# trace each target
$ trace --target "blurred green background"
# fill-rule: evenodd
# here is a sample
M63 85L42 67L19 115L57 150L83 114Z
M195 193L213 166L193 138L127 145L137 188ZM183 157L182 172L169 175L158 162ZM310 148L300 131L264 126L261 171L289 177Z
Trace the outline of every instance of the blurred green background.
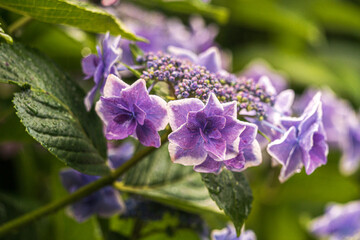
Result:
M296 1L274 0L213 0L211 4L225 7L230 14L227 23L218 23L220 32L216 40L222 48L231 51L233 61L232 72L239 72L250 62L255 59L265 59L272 66L286 75L291 87L299 94L308 86L329 86L340 96L349 100L356 110L360 105L360 6L357 0L308 0ZM307 232L306 228L310 219L323 213L325 205L330 202L343 203L360 198L360 174L344 177L339 172L339 152L330 152L328 164L318 169L310 177L303 173L295 175L282 185L278 180L279 168L271 168L269 161L265 161L261 166L246 171L254 194L253 208L245 227L254 230L260 240L292 240L313 239ZM32 139L27 134L16 116L11 102L12 94L17 87L0 84L0 222L4 222L60 197L65 194L58 177L58 170L64 166ZM49 56L68 73L77 79L85 87L82 77L80 62L84 51L94 50L97 36L78 30L32 21L15 36L16 40L38 48ZM102 239L101 227L95 218L78 225L62 211L31 225L9 239L50 239L90 239ZM141 1L134 1L141 6L162 11L168 15L180 17L186 24L190 13L167 8L163 1L150 1L145 4ZM0 10L1 21L6 25L20 16ZM174 235L173 239L197 239L196 234L186 231L180 231ZM214 22L212 18L205 18L209 22ZM159 234L158 239L165 237Z

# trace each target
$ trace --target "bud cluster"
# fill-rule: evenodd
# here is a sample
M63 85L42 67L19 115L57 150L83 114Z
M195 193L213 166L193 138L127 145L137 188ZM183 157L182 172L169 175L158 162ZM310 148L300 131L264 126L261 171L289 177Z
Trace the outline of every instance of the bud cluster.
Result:
M265 110L265 105L274 103L274 96L269 95L263 88L256 84L251 79L239 78L231 74L212 73L202 66L194 64L188 60L176 58L160 52L156 54L152 53L148 53L136 60L145 65L145 69L142 74L141 78L147 81L164 81L170 83L174 90L174 95L177 99L190 98L190 97L197 98L205 102L213 91L221 102L238 101L238 111L245 109L249 111L253 110L260 119L264 118Z

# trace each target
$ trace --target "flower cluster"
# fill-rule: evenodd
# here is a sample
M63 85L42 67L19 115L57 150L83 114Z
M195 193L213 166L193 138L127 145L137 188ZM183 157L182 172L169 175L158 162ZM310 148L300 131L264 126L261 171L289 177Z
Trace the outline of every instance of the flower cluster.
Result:
M177 99L192 98L197 98L205 102L208 98L210 93L215 93L221 102L226 102L237 101L237 105L238 111L245 108L249 111L255 111L258 117L264 118L265 114L265 109L264 105L271 105L274 100L274 96L268 94L261 86L254 83L251 79L241 78L237 78L233 75L229 74L210 72L206 65L211 65L210 68L219 69L212 64L205 64L210 62L203 59L197 63L203 63L203 66L192 63L189 59L179 58L175 58L170 55L161 53L156 54L148 53L143 57L138 59L138 61L145 64L146 68L143 72L141 78L147 81L165 81L171 84L174 88L174 94ZM204 56L214 56L210 54ZM209 61L212 63L215 61Z

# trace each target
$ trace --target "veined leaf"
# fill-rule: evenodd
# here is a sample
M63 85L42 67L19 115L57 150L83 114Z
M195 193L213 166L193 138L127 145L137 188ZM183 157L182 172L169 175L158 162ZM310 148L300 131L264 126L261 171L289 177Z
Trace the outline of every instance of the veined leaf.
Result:
M251 190L249 185L242 173L232 172L227 170L223 170L219 175L211 174L213 173L206 174L202 174L202 179L209 191L211 198L216 202L220 209L223 209L226 215L230 217L237 231L238 236L240 234L242 226L245 220L249 214L251 209L251 204L253 199Z
M38 141L53 154L66 164L84 173L100 175L108 172L108 168L105 163L106 161L106 143L102 133L102 125L94 111L88 113L85 108L83 101L85 94L77 84L65 75L46 58L33 51L19 44L15 44L12 46L5 44L0 44L0 82L7 83L13 83L22 87L23 92L15 95L14 102L17 113L29 134Z
M114 16L94 6L80 1L68 0L0 0L0 7L19 14L31 17L37 20L44 22L58 24L63 24L79 28L91 32L104 33L108 31L114 35L120 35L125 38L132 40L138 40L143 41L144 39L138 37L128 30L120 20Z
M167 144L166 144L134 167L125 175L123 182L119 182L114 185L123 192L138 194L156 201L187 211L198 213L209 213L222 214L222 213L211 199L206 188L201 180L201 176L190 167L185 167L181 165L172 163L169 156Z

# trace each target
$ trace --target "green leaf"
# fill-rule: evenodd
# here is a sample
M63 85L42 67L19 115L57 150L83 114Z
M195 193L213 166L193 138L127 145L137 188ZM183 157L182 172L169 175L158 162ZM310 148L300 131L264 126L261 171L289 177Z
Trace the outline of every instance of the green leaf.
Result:
M4 39L8 44L13 44L13 40L11 36L5 33L5 32L0 26L0 38Z
M85 109L83 101L85 94L78 85L52 64L50 60L27 48L19 44L15 44L12 46L5 44L0 44L0 82L7 83L13 83L22 87L23 91L15 95L14 102L18 115L29 134L38 141L53 154L66 164L82 172L90 174L101 175L108 172L108 168L106 165L106 142L102 133L102 125L94 111L88 113Z
M134 167L130 169L124 178L123 182L116 183L115 185L120 191L141 195L162 203L168 205L187 211L198 213L213 213L222 215L222 213L210 198L207 190L201 180L201 176L190 167L185 167L181 165L172 163L169 157L167 143L154 153L149 156Z
M58 24L63 24L79 28L87 31L99 33L104 33L108 31L113 35L120 35L126 39L144 41L144 39L138 37L126 28L120 20L114 16L98 8L83 2L71 0L0 0L0 7L1 7L19 14L31 17L37 20L49 23Z
M202 179L209 191L211 198L216 202L220 209L223 209L226 215L230 217L237 231L238 236L239 235L244 221L248 216L250 212L251 208L251 204L253 199L251 190L245 177L242 173L238 173L225 170L218 175L210 173L206 174L202 174Z
M206 17L212 18L219 22L223 24L227 22L229 16L228 9L224 7L212 5L207 3L205 3L201 0L170 0L172 1L166 0L135 0L135 2L138 2L144 5L150 6L154 6L162 8L168 11L176 12L188 14L198 14L202 15Z

